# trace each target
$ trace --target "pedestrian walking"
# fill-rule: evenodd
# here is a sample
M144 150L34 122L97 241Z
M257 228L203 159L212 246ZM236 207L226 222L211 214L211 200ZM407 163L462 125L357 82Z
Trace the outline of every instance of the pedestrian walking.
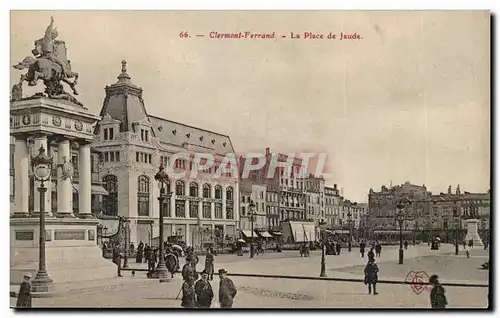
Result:
M381 253L382 247L380 243L378 241L375 246L375 249L376 257L381 257Z
M142 241L140 241L140 242L137 249L136 259L136 263L142 263L144 249L144 245Z
M195 308L196 306L196 296L194 284L195 280L193 276L189 275L183 283L182 288L182 297L181 306L185 308Z
M156 256L153 250L149 250L148 257L148 277L152 277L153 274L155 269L156 261Z
M150 255L151 251L151 248L147 243L144 248L144 263L147 263L149 260Z
M32 293L31 295L32 287L31 281L32 276L30 273L26 273L23 277L23 281L20 286L20 287L16 304L16 308L31 308L32 306Z
M341 246L340 242L337 242L336 245L336 251L337 255L340 255L341 251Z
M468 260L470 257L470 253L469 249L466 249L466 256Z
M210 308L214 294L210 282L208 281L209 273L204 270L201 274L201 278L197 281L195 285L196 301L196 306L199 308Z
M234 296L238 293L235 286L231 279L226 276L227 272L225 269L219 269L218 273L220 278L219 293L219 302L221 308L232 308Z
M430 296L431 308L444 309L448 303L447 302L446 296L445 294L445 290L441 284L440 284L438 279L438 275L433 275L429 278L429 282L433 287L430 293Z
M376 290L376 286L378 279L378 275L379 269L376 263L375 264L375 259L370 259L365 267L364 272L365 275L364 280L365 285L368 285L368 293L371 294L372 287L373 285L373 295L377 295L378 293Z
M369 260L372 259L372 261L375 257L375 254L372 247L371 249L370 247L370 250L367 255Z
M408 248L408 242L406 241L404 241L404 249L407 250Z
M190 260L186 259L186 262L182 269L182 276L184 281L186 281L188 277L193 276L194 278L194 271L191 264Z
M117 266L117 275L118 277L122 277L121 272L121 262L122 264L121 257L122 259L121 251L119 245L116 245L114 249L113 250L113 261Z
M362 258L364 258L365 251L366 245L364 241L363 240L360 244L360 253Z
M214 262L215 258L214 256L209 249L207 252L205 260L205 267L204 271L209 275L209 280L213 280L214 268Z

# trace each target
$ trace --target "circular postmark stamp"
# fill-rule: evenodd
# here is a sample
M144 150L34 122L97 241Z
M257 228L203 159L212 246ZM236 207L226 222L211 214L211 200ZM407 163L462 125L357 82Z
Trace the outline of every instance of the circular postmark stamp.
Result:
M429 290L433 288L432 287L429 283L429 278L428 274L424 271L410 271L407 275L405 279L406 283L410 284L411 288L415 294L419 295L421 293L425 290Z

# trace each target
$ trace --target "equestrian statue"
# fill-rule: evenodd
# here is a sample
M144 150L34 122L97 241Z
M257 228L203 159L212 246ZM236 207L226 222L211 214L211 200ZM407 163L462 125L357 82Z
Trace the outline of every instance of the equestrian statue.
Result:
M65 92L61 82L68 84L74 95L78 95L76 88L79 74L71 70L71 64L67 57L67 51L64 41L56 40L58 36L57 28L54 28L54 20L51 16L51 21L45 32L44 37L35 41L35 47L32 51L33 56L27 56L24 60L13 66L17 70L29 69L26 74L21 75L19 83L13 86L13 100L19 100L19 91L22 91L22 84L25 80L29 86L36 86L39 80L42 80L45 86L45 93L47 97L55 99L65 99L81 105L74 97ZM39 93L34 96L43 96L43 94Z

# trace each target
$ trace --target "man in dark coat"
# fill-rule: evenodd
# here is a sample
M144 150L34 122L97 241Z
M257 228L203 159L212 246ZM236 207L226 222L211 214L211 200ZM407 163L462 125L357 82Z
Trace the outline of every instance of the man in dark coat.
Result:
M117 266L117 273L118 277L122 277L121 272L121 262L122 264L121 258L122 258L120 246L118 245L117 244L113 250L113 261Z
M19 294L17 299L16 308L31 308L32 306L32 296L31 292L32 286L30 281L32 277L30 273L28 273L24 275L24 279L20 286Z
M375 254L372 247L371 249L370 247L370 250L367 255L369 260L372 259L376 258L375 257Z
M364 270L365 277L364 280L365 285L368 285L368 291L370 295L371 293L372 285L373 287L373 295L377 295L378 293L376 290L376 284L378 280L378 275L379 269L374 259L369 259L369 260Z
M360 253L362 258L364 258L364 256L366 245L363 240L360 244Z
M336 251L337 255L340 255L341 251L341 246L340 242L337 242L336 245Z
M214 294L211 286L208 280L209 274L204 270L201 274L201 278L196 282L195 286L196 300L196 304L198 308L210 308Z
M378 241L375 246L375 250L376 254L377 257L381 257L381 251L382 247L380 243Z
M195 308L196 306L196 296L194 284L195 280L193 276L189 275L183 283L182 288L182 299L181 306L185 308Z
M205 260L205 267L204 271L209 275L209 279L212 280L213 280L214 268L214 256L209 249L207 252Z
M184 281L186 281L188 277L193 276L194 278L194 271L193 269L190 261L186 259L186 262L182 269L182 276Z
M151 248L147 243L144 248L144 263L147 263L149 260L150 255L151 251Z
M137 250L136 259L136 263L142 263L144 249L144 245L142 241L141 241L138 246Z
M430 293L431 308L435 308L442 309L446 308L447 302L446 296L445 294L445 290L438 280L438 276L436 275L432 275L429 280L429 282L433 287Z
M403 246L404 244L404 249L407 250L408 248L408 242L406 241L405 240Z
M148 275L151 277L155 269L156 261L156 256L153 250L149 250L148 257Z
M238 293L235 286L231 279L226 276L227 272L225 269L220 269L218 272L220 277L219 294L219 302L221 308L232 308L234 296Z

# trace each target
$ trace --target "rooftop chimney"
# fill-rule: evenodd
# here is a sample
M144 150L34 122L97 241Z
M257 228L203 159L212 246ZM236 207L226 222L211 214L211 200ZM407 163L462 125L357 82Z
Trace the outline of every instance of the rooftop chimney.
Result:
M334 184L334 189L337 190L337 184Z

